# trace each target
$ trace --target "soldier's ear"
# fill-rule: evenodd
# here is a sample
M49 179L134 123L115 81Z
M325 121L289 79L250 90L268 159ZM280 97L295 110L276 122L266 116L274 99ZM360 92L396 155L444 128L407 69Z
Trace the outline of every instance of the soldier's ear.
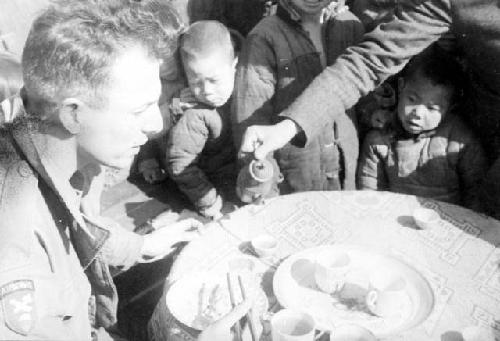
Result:
M59 110L59 119L63 127L70 133L74 135L79 134L81 125L80 119L81 113L85 108L85 104L80 100L76 98L67 98L62 101L61 106Z

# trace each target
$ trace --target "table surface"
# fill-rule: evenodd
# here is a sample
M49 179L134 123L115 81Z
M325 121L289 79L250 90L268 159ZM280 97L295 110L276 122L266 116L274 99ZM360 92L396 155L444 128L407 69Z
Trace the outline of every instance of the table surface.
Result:
M337 244L350 244L399 259L415 268L429 283L434 295L434 305L430 314L421 324L400 334L389 337L383 340L459 340L453 338L471 328L485 327L500 334L500 248L500 222L494 219L457 206L416 197L385 192L359 191L309 192L277 197L260 206L248 205L232 213L217 223L212 223L198 240L191 242L176 259L166 283L164 296L157 305L149 325L152 340L193 340L193 332L178 322L169 312L165 303L165 294L171 284L184 275L216 269L233 257L243 253L249 253L249 240L264 233L274 235L279 241L277 254L271 259L259 260L272 273L284 258L299 251L320 245ZM438 226L430 230L417 229L411 214L418 207L426 207L436 210L441 218ZM277 309L277 302L270 294L270 309Z

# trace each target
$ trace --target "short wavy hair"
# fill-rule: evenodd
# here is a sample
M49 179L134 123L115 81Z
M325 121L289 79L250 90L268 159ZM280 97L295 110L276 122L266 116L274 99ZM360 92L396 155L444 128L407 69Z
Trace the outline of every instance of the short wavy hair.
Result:
M37 112L31 115L49 116L56 110L59 99L75 97L85 100L88 105L99 108L108 104L103 93L109 85L111 67L118 56L129 46L142 46L151 58L166 59L176 51L178 37L182 24L176 11L164 0L135 1L131 0L62 0L51 5L35 19L24 47L22 58L24 84L31 108L36 108Z

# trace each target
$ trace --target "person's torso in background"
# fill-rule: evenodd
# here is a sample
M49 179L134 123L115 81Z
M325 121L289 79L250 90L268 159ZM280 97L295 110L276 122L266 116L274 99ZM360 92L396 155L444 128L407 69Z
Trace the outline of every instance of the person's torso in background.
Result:
M337 142L344 139L344 145L352 148L353 152L343 152L352 174L350 184L353 186L345 186L354 188L354 171L358 148L357 137L354 126L348 116L344 116L334 123L339 126L335 134L333 122L325 122L325 127L320 135L309 143L305 148L299 148L289 144L277 152L278 163L285 179L281 186L283 194L297 191L339 189L346 184L339 184L340 158ZM259 24L250 34L267 36L272 46L276 63L276 82L274 95L272 100L274 114L273 121L278 119L277 114L289 106L303 91L323 70L319 52L305 30L303 30L299 22L293 20L284 8L278 7L277 14L264 19ZM323 31L327 65L333 64L337 57L348 47L356 43L361 37L362 28L358 19L350 11L345 11L327 18Z
M472 107L466 111L471 114L467 119L476 129L483 142L489 157L492 161L500 155L500 3L495 0L479 0L475 1L463 0L451 0L452 18L452 32L456 38L458 46L464 54L470 82L468 86L468 98L470 98Z

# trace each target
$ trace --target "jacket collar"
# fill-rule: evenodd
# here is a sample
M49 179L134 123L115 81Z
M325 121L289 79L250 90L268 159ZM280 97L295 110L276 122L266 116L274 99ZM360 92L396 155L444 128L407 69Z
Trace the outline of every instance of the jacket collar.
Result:
M70 226L70 229L74 246L83 267L87 268L94 259L102 246L109 236L109 232L103 228L92 224L86 223L80 211L80 199L76 189L71 186L69 179L63 178L57 168L48 158L44 157L33 137L39 133L36 127L39 124L32 122L28 119L13 125L11 131L14 141L21 155L29 164L34 171L45 183L57 198L60 207L66 210L73 222Z

